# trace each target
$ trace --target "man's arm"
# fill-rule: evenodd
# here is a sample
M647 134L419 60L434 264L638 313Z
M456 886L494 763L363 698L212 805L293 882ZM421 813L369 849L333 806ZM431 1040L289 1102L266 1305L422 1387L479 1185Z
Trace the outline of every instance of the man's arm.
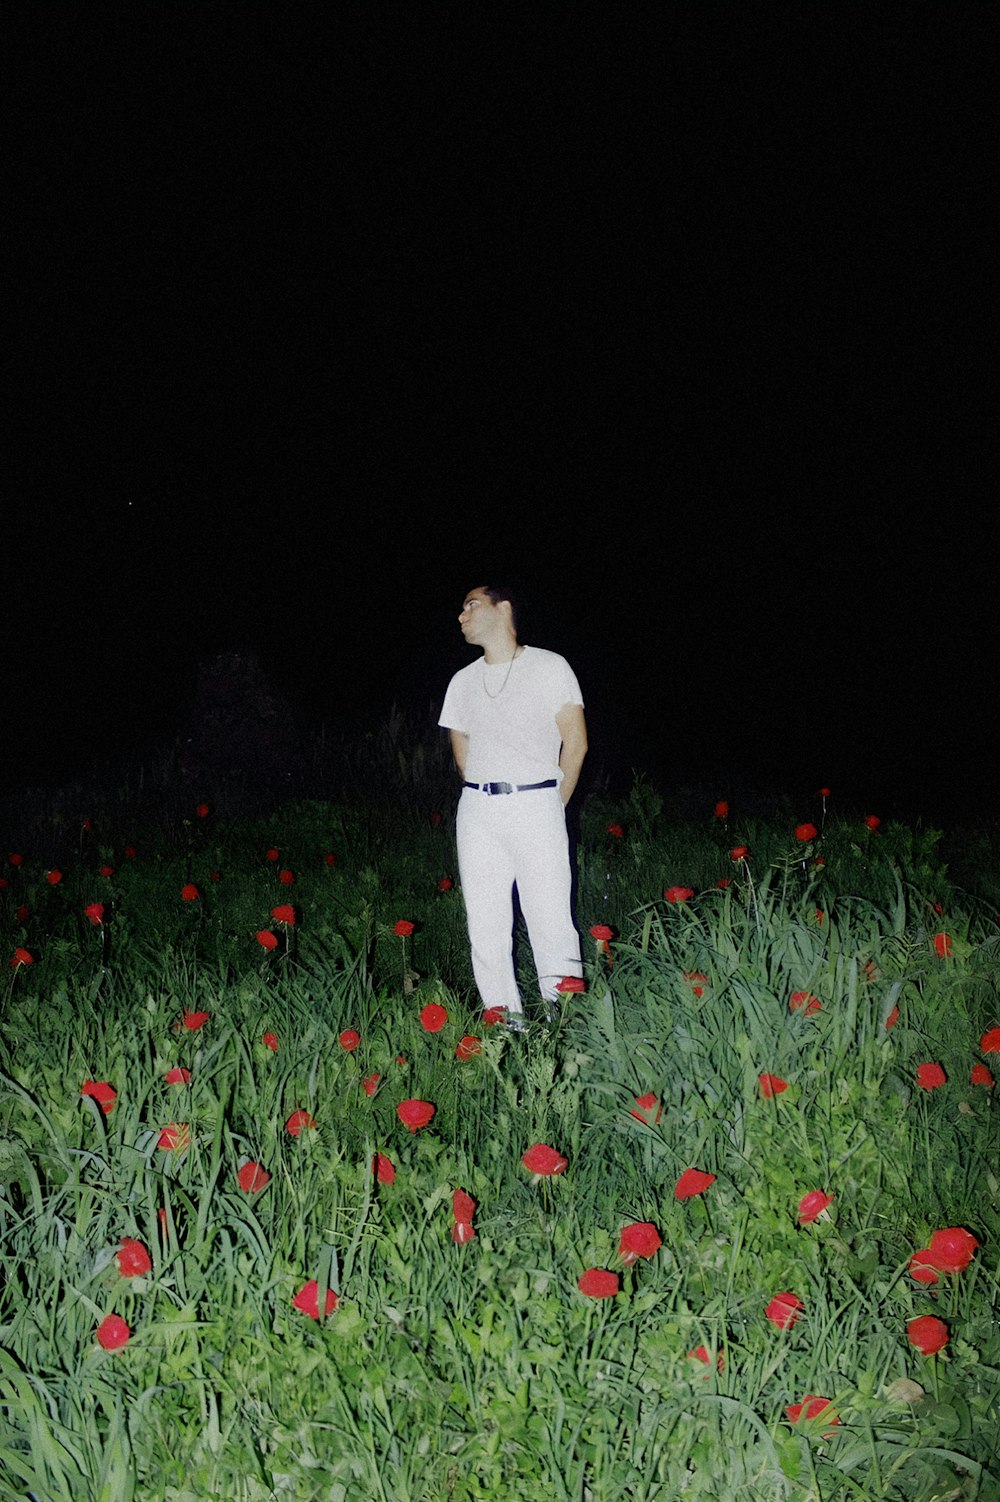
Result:
M467 754L469 742L469 737L465 733L451 728L449 734L454 760L460 776L464 779Z
M562 741L559 762L563 775L560 791L564 806L568 803L575 789L588 747L586 724L582 705L566 704L555 717Z

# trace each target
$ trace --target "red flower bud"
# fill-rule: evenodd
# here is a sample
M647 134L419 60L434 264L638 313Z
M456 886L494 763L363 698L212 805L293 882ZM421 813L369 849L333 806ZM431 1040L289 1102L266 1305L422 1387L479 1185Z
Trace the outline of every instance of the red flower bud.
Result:
M675 1197L680 1200L699 1195L715 1182L716 1176L690 1167L682 1174L675 1187Z
M120 1316L112 1314L106 1316L97 1327L96 1338L99 1344L106 1350L114 1350L123 1348L127 1343L131 1334L130 1328Z
M922 1316L909 1321L907 1325L907 1333L910 1343L923 1354L929 1356L942 1349L949 1339L949 1328L945 1322L933 1316Z
M121 1239L120 1248L115 1258L119 1271L123 1277L141 1276L151 1271L152 1263L147 1250L140 1241L127 1237Z
M435 1113L436 1107L431 1103L417 1099L409 1099L401 1103L397 1108L397 1114L400 1120L410 1132L414 1133L429 1123Z
M309 1280L292 1299L292 1304L294 1308L307 1314L311 1319L319 1319L318 1296L318 1280ZM338 1307L338 1297L333 1291L328 1289L326 1294L325 1305L325 1311L328 1316Z
M528 1149L522 1156L522 1164L537 1177L560 1175L568 1166L568 1160L547 1145L539 1143Z
M585 1271L578 1281L578 1286L581 1292L590 1297L597 1298L614 1297L619 1292L620 1284L618 1275L602 1269L591 1268Z

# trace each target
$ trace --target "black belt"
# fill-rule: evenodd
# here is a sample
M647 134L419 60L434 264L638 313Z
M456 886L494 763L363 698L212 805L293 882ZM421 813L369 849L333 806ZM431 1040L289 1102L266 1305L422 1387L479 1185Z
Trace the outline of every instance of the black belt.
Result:
M549 779L537 783L513 786L506 782L492 782L480 784L467 781L463 783L463 787L475 790L480 790L489 795L509 794L515 791L519 792L556 787L558 784L556 779Z

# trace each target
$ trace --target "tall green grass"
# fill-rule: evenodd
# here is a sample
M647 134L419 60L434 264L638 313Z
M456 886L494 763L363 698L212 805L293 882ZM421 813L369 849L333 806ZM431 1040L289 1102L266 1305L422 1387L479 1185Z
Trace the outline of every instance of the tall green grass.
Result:
M7 970L0 1057L0 1487L4 1496L39 1499L375 1499L386 1502L498 1499L812 1498L910 1502L999 1496L1000 1361L997 1246L1000 1142L995 1091L969 1083L983 1034L1000 1024L996 912L948 878L933 833L829 820L820 843L796 843L791 821L670 820L657 793L639 783L628 800L584 809L578 852L578 910L588 958L586 988L548 1025L525 973L529 1026L521 1036L482 1027L469 972L459 891L448 807L302 802L253 818L197 817L92 831L52 886L31 848L0 894L10 951L23 944L35 962ZM928 1288L909 1276L910 1255L943 1226L965 1226L980 1242L969 1269ZM951 1337L939 1356L922 1357L907 1340L907 1321L926 1312L946 1320ZM630 1268L617 1257L623 1225L652 1222L663 1246ZM520 1154L545 1141L569 1160L565 1174L534 1182ZM310 1278L339 1297L335 1313L313 1321L291 1301ZM791 1424L785 1409L814 1393L831 1399L839 1423ZM149 1248L152 1272L123 1279L114 1256L125 1235ZM474 1240L452 1241L452 1193L460 1187L476 1200ZM102 1351L93 1334L106 1312L123 1315L133 1333L124 1350ZM576 1284L587 1267L618 1270L618 1296L590 1300ZM410 1135L395 1108L411 1096L435 1103L431 1124ZM803 1302L801 1318L783 1332L763 1312L785 1290ZM119 1094L109 1116L79 1091L85 1079L110 1081ZM704 1193L680 1201L674 1187L689 1167L716 1176ZM820 1220L799 1224L798 1201L813 1189L833 1196ZM171 1121L191 1127L187 1152L165 1152L156 1144ZM261 1194L243 1192L236 1176L245 1159L271 1174ZM449 1013L441 1032L427 1033L418 1013L432 999ZM946 1084L921 1090L915 1072L927 1060L943 1066ZM616 930L608 956L586 934L596 921ZM465 1033L480 1036L481 1052L459 1062L454 1049ZM317 1124L293 1138L284 1123L300 1108ZM271 908L294 902L295 928L273 924ZM376 1153L395 1165L393 1184L374 1178ZM781 1076L788 1089L767 1099L759 1075ZM82 916L93 900L107 905L103 929ZM789 1007L793 992L817 998L819 1010ZM254 935L268 927L281 941L266 953ZM173 1066L190 1069L189 1085L164 1082ZM692 888L688 902L665 901L669 886ZM417 924L406 941L392 931L399 917ZM181 1019L196 1010L210 1017L194 1032ZM351 1052L338 1039L348 1027L362 1039ZM652 1093L662 1113L632 1113Z

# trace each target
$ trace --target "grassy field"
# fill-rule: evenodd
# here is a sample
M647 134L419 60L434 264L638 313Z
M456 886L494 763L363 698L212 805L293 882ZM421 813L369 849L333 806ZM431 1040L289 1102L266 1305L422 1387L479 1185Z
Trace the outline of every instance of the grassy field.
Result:
M7 944L0 1060L0 1496L44 1502L264 1502L620 1501L681 1498L923 1502L1000 1497L1000 1330L998 1326L1000 939L995 867L960 883L943 862L941 834L838 814L833 798L769 815L713 808L679 819L643 781L621 800L591 798L579 819L577 909L587 957L586 983L549 1023L526 975L527 1031L487 1024L473 997L454 854L452 804L412 753L399 761L407 795L388 803L298 801L249 815L218 804L54 803L4 856L0 917Z

